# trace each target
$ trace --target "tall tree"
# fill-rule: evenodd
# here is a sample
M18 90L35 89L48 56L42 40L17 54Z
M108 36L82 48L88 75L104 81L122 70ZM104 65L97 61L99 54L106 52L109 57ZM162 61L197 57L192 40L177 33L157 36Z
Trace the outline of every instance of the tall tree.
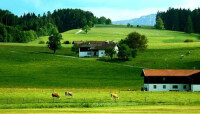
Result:
M111 61L113 57L116 53L116 52L114 47L110 47L105 50L105 54L111 58Z
M60 40L62 39L62 35L58 33L57 33L55 34L54 34L49 37L49 41L47 42L49 49L53 50L55 55L56 51L56 50L61 48L61 44Z
M131 32L133 33L128 34L127 39L126 37L123 41L123 39L118 43L121 44L125 44L129 46L129 48L133 49L137 49L141 51L143 51L147 49L147 45L148 41L145 35L142 35L136 32Z
M85 31L86 35L90 29L91 31L91 28L87 25L83 27L82 30Z
M191 17L192 16L188 16L187 19L186 27L185 28L185 32L188 33L193 33L193 25Z
M112 23L111 19L107 18L109 19L106 19L106 23L107 25L112 24Z
M161 18L162 17L158 17L156 21L156 23L155 28L158 29L162 30L165 29L163 21Z
M131 55L131 52L132 54L130 47L129 49L128 45L124 44L121 44L119 47L118 57L119 59L128 60Z
M99 18L99 24L105 24L106 22L106 17L103 16Z

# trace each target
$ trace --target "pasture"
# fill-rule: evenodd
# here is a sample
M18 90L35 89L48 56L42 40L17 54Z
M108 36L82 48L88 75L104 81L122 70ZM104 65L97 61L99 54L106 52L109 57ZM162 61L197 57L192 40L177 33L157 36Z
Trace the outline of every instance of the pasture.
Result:
M128 28L125 26L121 26L115 25L109 26L97 25L89 31L87 35L83 32L79 34L76 34L77 31L79 31L79 29L72 30L62 33L63 38L62 42L67 41L67 40L71 42L74 41L78 41L82 40L87 41L89 40L98 41L113 40L118 41L125 38L130 33L135 31L147 36L148 40L149 49L167 49L187 47L200 47L200 35L196 34L188 34L181 32L172 31L164 30L159 30L153 29L149 27L139 28L133 27L135 28ZM29 45L36 45L41 40L46 42L48 39L47 35L46 37L42 37L34 41L29 43ZM183 42L187 39L191 39L195 41L192 43L185 43Z
M139 91L143 84L143 77L140 76L143 68L156 69L194 69L192 68L200 69L200 35L196 34L187 34L180 32L167 31L167 30L162 31L153 29L151 27L143 28L127 28L124 26L111 26L95 25L97 26L87 33L75 34L79 29L69 31L62 33L63 37L62 42L67 40L71 41L78 40L114 40L118 41L123 38L125 38L128 33L135 31L146 35L149 41L149 46L146 52L139 52L137 57L132 59L131 61L106 61L110 58L103 59L95 58L78 58L76 54L71 51L71 45L63 45L63 47L54 54L46 46L46 44L38 44L39 40L47 41L48 37L43 37L31 42L22 44L18 43L0 43L0 109L10 109L27 108L27 110L0 110L0 113L19 113L29 111L29 108L44 108L40 110L30 110L32 111L44 113L44 112L59 111L55 109L46 110L45 108L64 108L70 107L70 109L65 109L59 113L63 113L66 111L74 112L72 107L90 107L90 109L80 109L85 112L92 112L97 110L98 113L104 113L108 112L115 113L114 107L118 107L121 112L126 110L127 113L132 112L139 112L143 113L143 109L148 109L144 112L152 113L158 109L162 109L160 113L173 111L178 113L182 110L178 108L183 106L183 112L199 112L199 106L191 106L194 105L200 105L200 94L197 92L141 92ZM64 96L64 91L72 91L74 95L74 98ZM115 93L119 95L119 100L110 99L110 93ZM53 99L51 95L53 92L58 93L61 97L61 99ZM184 43L184 39L194 39L194 43ZM184 59L180 59L180 55L184 55ZM132 106L128 108L122 108L125 106ZM190 55L185 54L190 51ZM126 91L128 90L136 90L134 91ZM172 106L174 105L182 105L180 106ZM190 108L194 110L187 110Z
M64 108L71 107L69 108L78 107L83 108L83 107L87 108L98 107L108 107L125 106L152 105L150 106L163 105L199 105L200 103L200 94L197 92L148 92L132 91L128 91L113 89L52 89L44 89L26 88L28 89L20 88L2 88L4 89L0 89L0 108L3 109L16 109L21 108L19 109L30 108ZM74 97L66 96L65 95L65 91L69 91L73 92ZM60 97L60 99L54 98L53 99L51 95L53 93L58 93ZM120 98L115 100L115 99L110 96L111 93L116 93L119 97Z

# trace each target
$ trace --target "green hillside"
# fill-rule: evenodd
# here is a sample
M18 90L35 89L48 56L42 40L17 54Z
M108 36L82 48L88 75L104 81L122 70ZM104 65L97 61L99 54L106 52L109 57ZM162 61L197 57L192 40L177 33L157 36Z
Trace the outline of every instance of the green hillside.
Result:
M81 29L77 29L69 31L62 33L63 37L63 41L67 41L66 40L73 42L71 41L88 40L98 40L96 41L113 40L118 41L126 37L129 33L134 31L138 32L147 36L149 41L148 45L149 45L148 49L162 49L171 48L190 47L200 47L200 35L198 34L188 34L181 32L172 31L164 30L158 30L154 29L151 27L135 28L137 27L131 28L127 28L126 26L118 25L110 25L110 26L97 25L89 31L87 35L83 32L79 34L75 34ZM32 42L30 42L30 45L37 44L40 40L47 41L48 39L48 37L42 37ZM187 39L191 39L195 41L195 43L189 44L183 42Z
M200 35L196 34L187 34L180 32L154 30L150 27L134 28L127 28L124 26L109 26L97 25L87 34L82 33L80 34L75 34L79 29L69 31L62 33L64 40L62 41L70 40L68 41L81 40L114 40L118 41L123 38L125 38L128 33L135 31L146 35L149 41L149 46L147 51L138 53L138 56L130 61L124 62L117 61L107 62L102 61L97 58L74 58L74 53L69 50L72 45L63 45L62 49L58 51L56 56L47 48L45 44L37 44L41 40L47 41L47 37L43 37L32 42L24 44L14 43L0 43L0 79L0 87L3 88L7 87L10 88L98 88L102 89L106 88L119 89L130 89L139 90L143 83L143 79L140 75L143 68L167 69L165 68L174 69L194 69L192 68L200 69ZM189 38L194 40L196 42L190 43L184 43L184 40ZM180 59L180 55L185 55L184 59ZM191 50L191 55L187 55L185 54Z

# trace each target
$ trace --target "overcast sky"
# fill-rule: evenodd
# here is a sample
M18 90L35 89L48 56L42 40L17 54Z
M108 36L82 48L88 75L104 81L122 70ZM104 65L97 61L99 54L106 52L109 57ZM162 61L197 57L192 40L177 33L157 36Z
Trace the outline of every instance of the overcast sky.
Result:
M200 7L200 0L0 0L0 8L3 9L7 9L17 15L21 15L28 12L33 12L37 14L43 14L44 12L51 11L51 12L56 9L67 8L79 8L81 9L90 11L94 13L94 15L99 17L102 16L107 16L105 17L110 18L114 21L119 20L131 19L150 14L157 13L157 11L166 11L169 7L182 8L188 8L192 9Z

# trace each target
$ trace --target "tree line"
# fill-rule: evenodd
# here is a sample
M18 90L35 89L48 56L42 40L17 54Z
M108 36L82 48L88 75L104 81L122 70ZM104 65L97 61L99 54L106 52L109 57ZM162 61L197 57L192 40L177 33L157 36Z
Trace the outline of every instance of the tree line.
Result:
M188 33L200 33L200 10L199 8L197 9L192 10L192 11L188 9L180 9L170 8L165 12L158 12L157 15L157 19L156 17L157 22L156 24L156 28L160 29L164 29L176 31L180 31ZM163 26L164 24L164 28Z
M11 12L7 10L4 10L0 9L0 28L1 26L0 35L0 42L28 42L38 38L38 37L43 36L49 36L57 31L60 32L64 32L68 30L80 28L82 28L86 26L93 27L95 23L96 24L110 24L112 23L110 19L106 19L105 17L99 17L101 18L95 17L92 13L88 11L84 11L80 9L62 9L54 10L52 14L49 10L48 12L41 15L40 14L36 15L35 13L27 13L21 16L17 16ZM26 36L31 36L30 38Z

